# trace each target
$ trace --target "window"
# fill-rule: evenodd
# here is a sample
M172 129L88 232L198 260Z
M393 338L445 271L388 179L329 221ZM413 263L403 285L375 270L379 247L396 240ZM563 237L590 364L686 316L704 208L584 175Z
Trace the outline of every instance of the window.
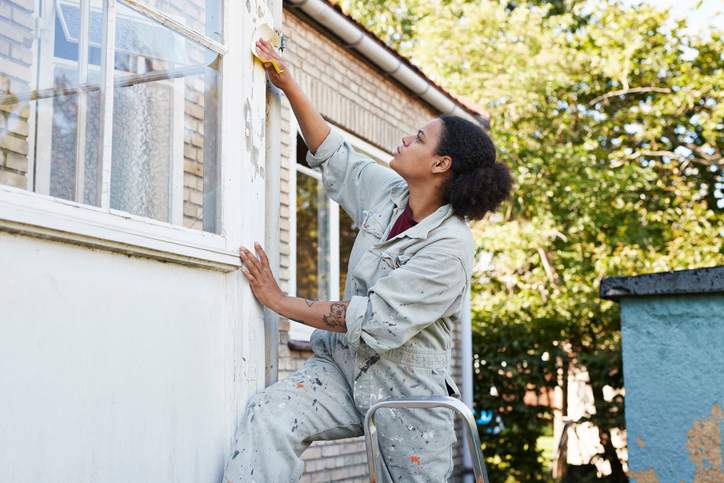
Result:
M296 296L314 300L343 300L350 253L358 230L349 215L335 202L327 198L321 178L321 170L310 168L306 161L307 147L301 135L297 134L296 138L297 148L296 152L295 175L292 179L295 190L296 205L294 209L295 223L292 245L292 291ZM363 153L381 164L386 165L391 156L348 133L341 131L356 151ZM290 321L290 339L306 341L314 329L303 324Z
M121 0L0 0L0 183L65 200L213 233L220 233L218 139L220 61L226 49L221 43L221 9L219 0Z

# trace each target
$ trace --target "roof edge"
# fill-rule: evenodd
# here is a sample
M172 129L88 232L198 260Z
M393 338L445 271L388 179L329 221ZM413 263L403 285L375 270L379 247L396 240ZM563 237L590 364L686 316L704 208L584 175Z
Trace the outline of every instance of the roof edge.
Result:
M724 293L724 265L719 266L646 274L634 276L610 277L602 279L599 292L601 298L618 301L622 298L629 298L647 296L681 295L686 294L709 294Z
M442 114L458 115L489 130L489 113L485 110L473 108L474 104L461 96L449 92L427 77L424 72L396 51L385 44L382 40L353 18L343 12L339 6L330 3L326 0L284 0L284 6L304 13L340 40L342 46L354 50L392 78L410 90L413 94Z

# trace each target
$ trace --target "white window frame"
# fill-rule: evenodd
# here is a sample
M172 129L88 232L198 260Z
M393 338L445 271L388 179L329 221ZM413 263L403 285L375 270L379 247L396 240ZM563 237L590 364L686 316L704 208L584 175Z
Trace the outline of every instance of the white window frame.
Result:
M311 169L296 162L296 155L290 162L290 268L289 293L297 297L296 277L297 273L296 262L297 238L296 232L297 226L296 206L297 186L297 174L300 172L306 175L314 177L321 182L321 171ZM329 247L330 251L329 257L330 267L328 291L330 295L330 300L342 300L344 288L339 286L340 267L339 246L339 204L327 197L329 226L328 235L330 239ZM389 153L375 146L344 129L335 125L334 128L338 130L354 150L372 159L385 167L389 167L389 163L393 156ZM305 342L309 341L314 328L290 319L289 334L289 340ZM296 153L297 134L301 135L295 121L292 121L291 138L292 153Z
M28 190L0 184L0 230L13 232L165 260L222 271L236 270L240 265L237 249L241 239L240 215L241 203L237 203L240 186L240 165L231 161L238 160L242 154L235 141L239 138L231 133L243 132L243 120L238 106L242 105L244 93L243 81L238 74L242 69L242 56L247 52L248 36L225 34L233 31L232 26L243 25L242 3L229 0L221 0L221 20L225 43L221 43L177 21L168 15L137 0L103 0L104 29L101 68L101 151L99 155L99 170L103 171L99 189L100 207L52 197L46 194L29 191L33 185L32 174L28 175ZM219 70L218 134L219 144L217 155L219 174L217 222L221 225L220 235L146 218L110 208L110 190L114 69L113 60L115 41L115 22L118 1L183 36L221 55ZM81 0L81 23L87 22L90 0ZM173 185L171 203L174 198L174 191L183 186L182 175L168 181ZM87 39L79 39L79 52L87 52ZM39 42L34 40L34 54L36 58ZM172 212L171 221L179 220L179 214ZM29 159L29 174L32 170L34 159ZM87 29L80 28L84 36Z
M172 128L171 135L172 156L169 167L168 194L169 194L167 219L170 224L179 225L183 224L184 128L185 96L185 85L183 77L156 81L156 85L163 85L172 92L172 111L170 116ZM49 85L48 79L53 79L56 67L63 67L69 70L75 68L83 79L79 79L79 84L86 84L89 71L100 72L101 66L87 64L88 40L87 35L81 35L79 42L79 59L74 61L54 56L55 20L57 9L63 4L68 4L67 0L56 0L54 9L45 9L44 16L40 20L54 35L48 35L41 45L39 59L52 59L40 66L38 74L44 81L41 85ZM35 184L29 182L27 189L32 190L35 186L35 193L49 195L51 164L50 158L52 138L48 136L33 140L40 156L35 156L29 164L31 173L35 176ZM84 196L85 178L85 150L79 150L76 154L75 179L75 201L81 202ZM78 93L77 136L77 146L85 145L85 129L78 127L86 125L87 105L87 92L81 89ZM50 132L52 125L53 111L44 109L37 111L38 124L44 126L39 132ZM81 29L86 32L90 8L89 1L81 2ZM159 23L139 14L141 18L134 20L155 26ZM64 30L68 27L63 23Z

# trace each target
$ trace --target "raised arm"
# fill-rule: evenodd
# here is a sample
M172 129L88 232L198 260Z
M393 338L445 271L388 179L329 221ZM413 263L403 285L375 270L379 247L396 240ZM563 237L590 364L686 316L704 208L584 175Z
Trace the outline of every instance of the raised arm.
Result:
M315 153L324 140L329 135L331 129L329 125L317 111L308 98L295 81L293 81L285 93L293 110L304 139L310 151Z
M274 58L283 72L280 76L270 65L266 67L267 74L272 83L284 91L291 105L309 151L306 158L309 165L314 168L321 167L324 186L329 197L340 204L351 217L355 223L359 224L362 210L371 207L388 195L393 185L405 182L398 174L355 151L336 128L330 126L318 112L296 82L279 54L268 46L264 46L259 49L265 58Z
M265 40L257 44L257 51L265 58L269 59L273 58L280 68L281 74L279 74L272 68L271 63L264 64L269 80L284 92L289 101L299 125L304 139L309 149L314 153L330 132L330 126L317 111L294 79L289 68L279 54Z

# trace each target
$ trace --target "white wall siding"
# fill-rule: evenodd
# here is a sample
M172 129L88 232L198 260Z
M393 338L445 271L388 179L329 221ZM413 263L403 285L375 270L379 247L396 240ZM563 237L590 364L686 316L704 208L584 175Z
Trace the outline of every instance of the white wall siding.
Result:
M241 302L246 311L230 305L241 285L238 272L227 273L198 269L0 232L0 291L3 303L0 312L0 449L0 482L143 482L184 482L219 481L240 408L263 381L263 333L257 307Z

